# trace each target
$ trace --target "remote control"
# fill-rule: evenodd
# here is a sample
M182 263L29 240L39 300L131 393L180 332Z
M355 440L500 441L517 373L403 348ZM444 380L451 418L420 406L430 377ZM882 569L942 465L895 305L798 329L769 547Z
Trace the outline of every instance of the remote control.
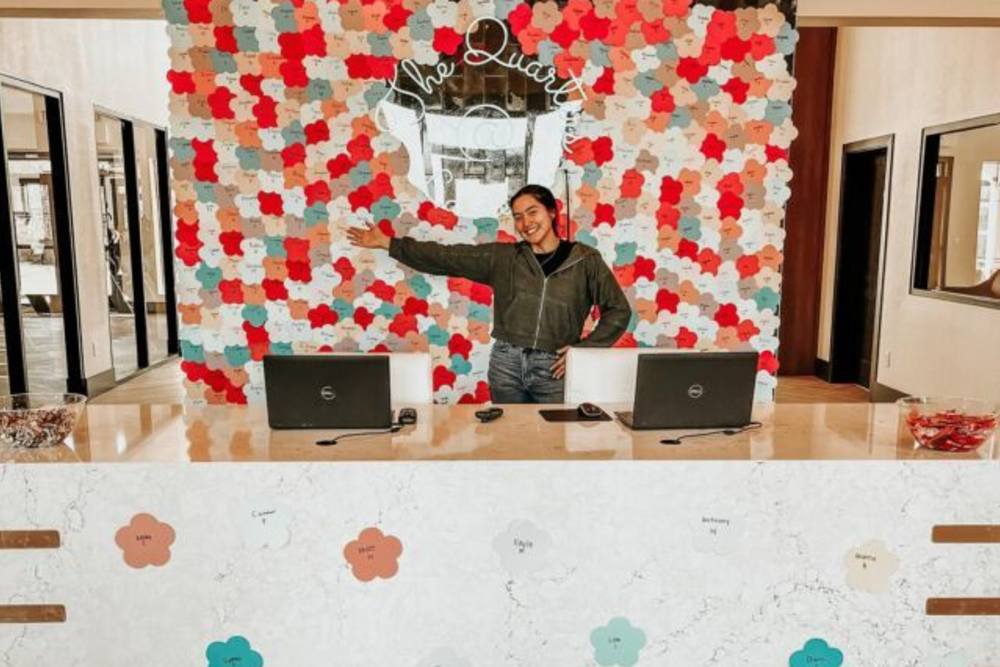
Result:
M503 411L502 408L496 407L491 407L487 409L476 411L475 416L483 423L487 423L496 419L503 415Z

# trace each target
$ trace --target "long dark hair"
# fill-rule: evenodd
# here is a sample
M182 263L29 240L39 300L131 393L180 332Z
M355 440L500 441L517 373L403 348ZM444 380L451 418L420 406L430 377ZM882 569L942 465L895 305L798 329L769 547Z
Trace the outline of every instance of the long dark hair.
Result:
M553 214L552 227L557 236L559 234L558 223L558 210L557 201L553 193L547 187L535 184L528 184L519 189L509 200L509 205L512 210L514 203L518 198L525 196L532 196L548 210Z

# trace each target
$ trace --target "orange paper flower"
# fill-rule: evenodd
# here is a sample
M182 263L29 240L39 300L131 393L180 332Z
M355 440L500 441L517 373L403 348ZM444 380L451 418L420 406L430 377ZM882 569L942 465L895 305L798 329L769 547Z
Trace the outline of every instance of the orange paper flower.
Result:
M383 534L378 528L370 527L363 530L357 539L350 542L344 547L344 556L352 568L352 572L356 578L363 582L367 582L379 577L386 579L393 577L398 571L398 559L402 552L402 545L399 539L394 536Z
M159 521L151 514L141 513L134 516L128 525L121 527L116 533L115 542L123 550L124 560L131 568L142 568L150 565L163 566L171 559L170 548L175 539L175 531L169 524Z

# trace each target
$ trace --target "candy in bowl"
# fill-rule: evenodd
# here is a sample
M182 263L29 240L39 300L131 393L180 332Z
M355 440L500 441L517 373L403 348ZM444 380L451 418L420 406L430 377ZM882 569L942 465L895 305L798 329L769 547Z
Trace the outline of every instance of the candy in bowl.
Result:
M86 403L86 396L69 393L62 394L22 393L23 394L0 395L0 446L19 448L34 448L58 445L73 431Z
M938 451L955 452L973 452L995 435L1000 418L1000 412L995 404L973 399L921 397L907 397L898 400L900 425L920 446Z

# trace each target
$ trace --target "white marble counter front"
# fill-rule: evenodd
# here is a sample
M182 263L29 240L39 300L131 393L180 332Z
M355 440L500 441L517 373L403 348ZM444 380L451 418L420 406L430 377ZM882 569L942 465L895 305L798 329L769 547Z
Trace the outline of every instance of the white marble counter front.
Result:
M52 529L61 532L60 548L0 550L0 598L5 604L64 604L66 623L0 624L0 665L43 667L147 667L292 665L485 667L614 665L745 666L985 667L1000 664L1000 616L936 616L925 613L929 597L1000 597L1000 544L939 544L930 539L935 524L1000 524L1000 469L995 459L944 463L933 461L530 461L153 464L10 464L0 467L0 529Z

